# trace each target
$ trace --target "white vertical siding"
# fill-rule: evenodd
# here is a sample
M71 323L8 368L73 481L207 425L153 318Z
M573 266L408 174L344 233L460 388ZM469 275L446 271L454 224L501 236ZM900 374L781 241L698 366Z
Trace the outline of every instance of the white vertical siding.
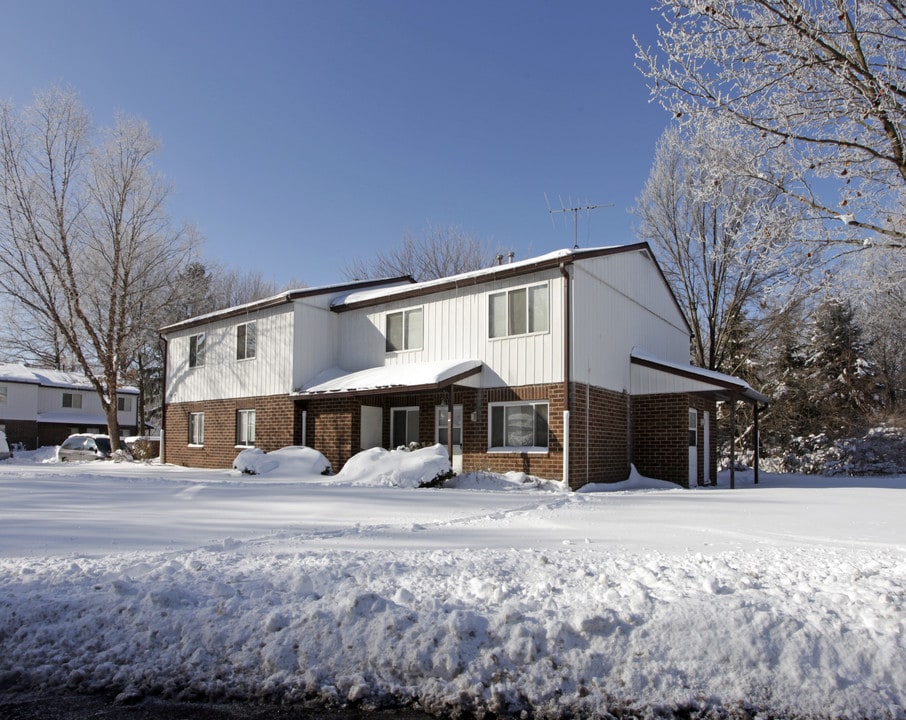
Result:
M328 297L321 296L295 301L293 340L291 346L294 360L292 370L292 385L287 390L297 389L325 369L339 365L339 316L329 309ZM288 347L283 352L289 352Z
M482 386L521 385L562 381L563 364L562 313L562 287L559 272L555 270L531 274L512 279L474 286L470 285L436 294L390 302L385 305L348 311L340 314L339 365L348 370L359 370L372 367L458 359L480 359L486 366L482 380ZM547 282L549 293L549 328L547 332L491 339L488 324L488 297L492 292ZM419 307L423 309L424 334L422 349L387 353L385 343L386 315L390 313Z
M5 385L7 389L7 401L0 404L0 418L7 420L34 420L37 412L39 387L35 384L17 383L0 383L0 385Z
M633 347L640 347L666 360L677 362L689 362L689 336L683 318L654 262L643 252L627 252L579 261L572 266L573 290L573 339L572 376L574 380L618 391L631 390L630 355Z
M289 303L275 307L253 311L244 315L214 321L198 327L182 330L168 337L167 402L180 402L270 395L288 393L291 389L293 353L293 305ZM256 355L254 359L236 360L236 327L251 320L257 322ZM188 365L190 336L205 332L205 361L203 366L192 368Z

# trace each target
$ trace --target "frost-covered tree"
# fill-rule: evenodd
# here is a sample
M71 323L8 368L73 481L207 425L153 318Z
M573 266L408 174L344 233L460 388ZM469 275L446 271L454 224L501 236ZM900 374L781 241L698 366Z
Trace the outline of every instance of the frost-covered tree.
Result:
M373 258L357 259L347 264L342 273L349 279L361 279L409 275L417 281L435 279L491 266L494 255L483 242L456 226L443 227L430 225L419 237L407 232L399 246L377 253Z
M833 436L862 428L876 405L877 386L875 366L868 354L868 347L862 337L862 329L857 322L851 303L835 296L827 299L816 309L812 334L809 345L807 363L810 395L809 402L818 410L824 430Z
M906 249L906 6L898 0L661 0L656 4L662 18L657 46L653 48L637 43L638 67L649 80L653 97L683 123L708 115L744 133L743 141L757 157L769 158L779 173L764 176L764 181L798 200L823 222L833 240L863 245L868 242Z
M152 164L158 145L144 122L119 115L111 128L97 129L74 92L56 88L37 95L32 105L18 112L12 105L0 105L0 291L26 309L36 321L53 327L100 397L114 447L118 445L117 388L132 369L135 358L173 300L174 284L198 240L187 228L173 228L165 209L168 187L155 172Z
M798 287L808 277L809 263L801 260L792 273L789 268L796 244L798 218L780 192L754 175L752 156L720 128L704 120L681 127L668 128L659 140L651 172L634 210L639 219L638 236L651 243L692 326L692 347L696 363L702 367L734 373L742 372L739 331L746 321L760 317L764 320L783 314L783 307L798 302ZM748 337L754 345L769 326L763 321L756 326L750 325Z

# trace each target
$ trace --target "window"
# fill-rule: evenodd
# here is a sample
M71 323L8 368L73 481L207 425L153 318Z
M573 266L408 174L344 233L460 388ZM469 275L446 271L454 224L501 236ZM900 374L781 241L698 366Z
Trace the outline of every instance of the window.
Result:
M131 412L132 408L132 398L128 396L117 396L117 410L123 412Z
M189 445L193 445L200 446L204 444L204 412L188 413L188 441Z
M493 404L489 406L490 414L489 447L493 449L513 448L546 450L549 444L548 431L548 402L509 403Z
M0 385L0 404L7 402L8 396L8 387L4 385Z
M237 360L251 359L256 357L256 353L257 331L256 322L248 322L237 326Z
M419 436L418 430L419 422L419 411L418 407L405 407L391 409L391 443L394 448L418 442Z
M410 310L390 313L386 317L386 352L423 349L423 312L422 307Z
M547 283L496 293L489 295L489 336L494 338L533 333L545 332L549 330L549 296Z
M189 341L189 367L199 367L205 365L205 334L201 333L196 335L190 336Z
M82 409L82 395L77 393L66 393L64 392L62 396L62 408Z
M435 440L442 445L448 446L448 406L436 406L436 429ZM453 445L462 446L462 435L463 405L455 405L453 415Z
M236 435L236 446L255 446L256 410L237 410Z

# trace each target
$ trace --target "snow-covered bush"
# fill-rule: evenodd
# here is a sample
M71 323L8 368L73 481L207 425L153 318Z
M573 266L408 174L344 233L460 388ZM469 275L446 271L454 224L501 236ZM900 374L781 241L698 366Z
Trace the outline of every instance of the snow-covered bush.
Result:
M261 475L272 471L278 468L283 471L296 476L328 475L332 471L330 462L323 454L312 448L300 446L290 446L267 453L258 448L251 448L241 451L232 464L234 469L248 475Z
M446 448L438 444L429 447L411 450L401 449L391 451L381 448L371 448L363 451L350 458L337 475L337 479L355 484L381 485L412 488L433 486L450 476L451 468Z
M906 473L906 431L902 427L882 426L869 430L864 437L832 440L825 433L803 437L791 439L786 453L772 463L777 471L831 476L838 475L883 475Z

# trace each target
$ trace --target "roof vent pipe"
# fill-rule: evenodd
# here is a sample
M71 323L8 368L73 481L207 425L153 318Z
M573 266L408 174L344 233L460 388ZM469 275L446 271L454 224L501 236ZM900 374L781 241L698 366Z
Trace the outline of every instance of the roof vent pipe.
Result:
M496 265L500 266L503 262L503 254L498 253L495 257Z
M515 255L514 251L510 251L507 256L508 258L508 263L512 263L514 260Z

